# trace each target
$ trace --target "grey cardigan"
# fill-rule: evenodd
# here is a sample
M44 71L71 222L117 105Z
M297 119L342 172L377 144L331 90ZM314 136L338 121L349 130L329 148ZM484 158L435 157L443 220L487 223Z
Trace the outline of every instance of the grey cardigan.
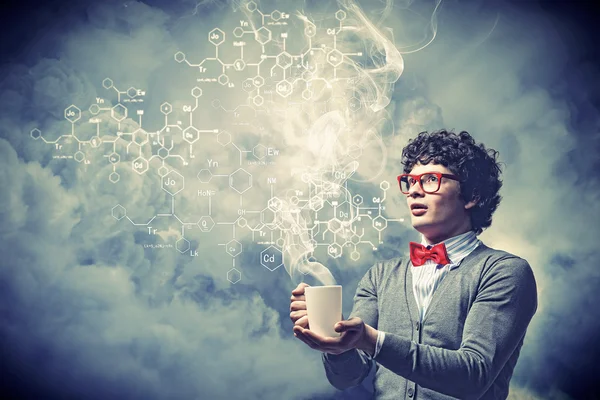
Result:
M362 351L354 349L338 355L323 353L322 357L327 378L332 385L340 390L357 385L367 376L374 360L377 364L374 385L374 398L378 400L397 399L507 399L509 383L521 349L527 328L537 308L537 290L534 275L527 261L509 253L491 248L482 243L461 262L458 268L449 271L435 291L422 325L419 321L417 305L413 296L410 258L398 258L378 263L370 268L358 285L350 318L357 315L367 324L386 333L381 350L374 359Z

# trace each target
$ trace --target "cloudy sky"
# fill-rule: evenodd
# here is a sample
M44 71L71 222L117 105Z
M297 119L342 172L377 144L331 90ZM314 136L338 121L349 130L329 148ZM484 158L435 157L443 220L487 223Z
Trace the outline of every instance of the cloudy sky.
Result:
M321 109L316 85L313 100L287 104L275 94L271 78L264 84L264 105L256 106L242 88L244 79L257 75L248 67L235 70L236 59L258 63L261 51L252 34L235 39L234 29L244 20L261 27L256 11L246 15L232 3L215 0L90 2L83 1L3 4L0 77L0 296L1 373L5 391L25 398L222 399L331 399L336 393L326 379L319 355L294 338L289 313L289 292L302 280L317 282L287 265L272 271L260 264L263 251L291 240L301 252L308 245L300 235L279 236L281 230L264 225L271 195L284 200L284 206L309 199L308 166L352 170L351 178L330 175L329 182L347 183L349 198L361 195L363 214L385 195L383 216L391 220L380 236L368 217L354 223L364 234L356 248L345 245L339 258L327 257L328 245L340 239L320 231L314 256L344 288L344 314L349 314L358 279L378 260L405 255L408 241L420 238L410 225L404 199L392 184L399 173L401 148L420 131L443 128L466 131L498 152L504 164L502 200L491 227L480 236L487 245L519 255L530 262L539 286L539 307L529 329L510 387L514 399L592 399L599 321L594 302L600 285L597 238L600 216L598 70L590 2L466 1L397 1L382 15L383 2L359 2L365 14L348 13L347 24L363 27L362 36L340 37L339 47L350 52L363 45L365 71L379 65L386 69L354 94L366 104L380 104L375 112L363 107L353 115L333 112L350 104L349 85L333 85L331 97ZM277 1L258 5L265 15L276 9L289 16L288 53L299 54L305 27L298 10L315 22L314 44L332 44L326 28L337 26L335 2ZM217 26L226 34L219 51L232 86L213 81L221 74L216 60L201 61L216 56L208 34ZM326 203L318 218L342 217L358 209L347 204L334 209ZM343 393L346 398L367 398L370 384ZM201 131L192 146L182 138L190 125ZM196 223L209 214L216 225L206 233ZM142 175L133 169L138 156L150 161ZM317 76L327 78L330 70L320 64L316 53ZM173 146L168 157L161 157L160 141ZM265 47L270 55L281 45L280 37ZM239 39L249 43L243 56L233 42ZM162 110L166 101L173 109L166 117ZM81 143L65 137L74 131ZM97 147L90 145L96 135L102 140ZM165 190L183 189L173 196ZM113 151L120 161L110 162ZM271 24L274 33L283 25Z

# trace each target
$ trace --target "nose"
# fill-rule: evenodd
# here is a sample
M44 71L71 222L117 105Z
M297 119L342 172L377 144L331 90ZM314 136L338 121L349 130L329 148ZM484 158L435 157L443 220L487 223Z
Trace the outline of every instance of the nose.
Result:
M408 195L406 196L415 198L416 197L423 197L425 193L424 192L419 182L415 182L409 189Z

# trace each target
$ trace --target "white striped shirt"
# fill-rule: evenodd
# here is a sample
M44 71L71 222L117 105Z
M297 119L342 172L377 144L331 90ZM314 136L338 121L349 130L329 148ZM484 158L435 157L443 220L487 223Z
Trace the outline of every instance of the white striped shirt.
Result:
M443 241L446 247L446 250L451 263L445 265L437 264L432 260L426 260L422 266L416 267L411 267L413 286L413 291L420 314L420 321L422 322L425 316L432 297L434 292L440 283L450 270L457 268L462 260L474 250L481 242L477 237L474 231L470 231ZM429 249L434 246L428 245L423 236L421 243Z
M435 264L433 260L426 260L424 264L418 267L412 266L411 269L413 285L413 291L416 302L419 308L420 320L422 322L434 292L449 271L458 267L463 259L469 255L481 242L477 237L474 231L471 231L455 236L444 241L447 253L451 263L445 265ZM375 350L374 357L378 354L385 338L385 332L379 330ZM430 249L434 245L428 245L423 235L420 243Z

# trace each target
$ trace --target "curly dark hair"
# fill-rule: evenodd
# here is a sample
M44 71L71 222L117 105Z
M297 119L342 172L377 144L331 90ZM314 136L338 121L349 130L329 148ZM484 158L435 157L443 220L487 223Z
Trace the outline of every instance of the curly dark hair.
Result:
M477 198L477 204L470 211L470 216L473 229L478 236L486 228L491 225L492 217L502 198L499 194L502 183L500 176L501 171L500 166L501 162L497 162L498 151L491 149L486 149L482 143L478 144L468 132L462 131L458 134L443 129L430 133L422 132L415 138L410 140L402 151L402 163L404 167L404 173L410 173L416 163L426 164L433 163L443 165L460 178L460 187L462 199L467 202Z

